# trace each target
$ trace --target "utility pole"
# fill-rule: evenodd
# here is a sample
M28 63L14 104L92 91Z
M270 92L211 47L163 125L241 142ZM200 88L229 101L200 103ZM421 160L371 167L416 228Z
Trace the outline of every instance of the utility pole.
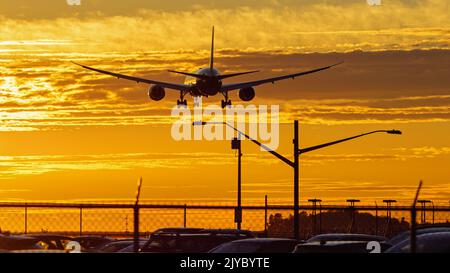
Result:
M134 208L134 237L133 235L134 240L133 249L134 249L134 253L138 253L139 251L140 246L139 243L139 201L142 183L142 177L141 177L138 183L137 187L136 198Z
M237 207L235 211L235 221L237 225L237 229L239 230L241 229L242 217L242 206L241 197L242 199L241 192L241 160L242 156L241 145L240 135L238 138L234 138L232 141L232 149L233 149L238 151L238 171L237 198Z
M293 141L294 147L293 153L294 155L293 170L294 168L294 236L296 240L300 240L299 221L299 154L300 156L299 149L299 135L298 120L295 120L294 125L294 137Z

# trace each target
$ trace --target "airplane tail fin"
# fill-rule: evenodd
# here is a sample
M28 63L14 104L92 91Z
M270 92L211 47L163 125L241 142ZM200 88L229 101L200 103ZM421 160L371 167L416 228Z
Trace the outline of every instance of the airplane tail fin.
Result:
M214 67L214 27L213 25L212 32L212 36L211 49L210 62L210 66L209 64L211 71Z

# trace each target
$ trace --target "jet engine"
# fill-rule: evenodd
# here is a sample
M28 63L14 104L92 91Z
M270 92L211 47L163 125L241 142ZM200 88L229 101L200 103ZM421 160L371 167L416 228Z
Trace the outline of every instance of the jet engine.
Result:
M248 101L252 100L255 96L255 92L254 88L250 87L246 87L239 90L239 96L242 101Z
M165 89L161 86L157 85L153 85L150 89L148 95L149 93L149 96L152 100L157 101L162 100L165 96Z

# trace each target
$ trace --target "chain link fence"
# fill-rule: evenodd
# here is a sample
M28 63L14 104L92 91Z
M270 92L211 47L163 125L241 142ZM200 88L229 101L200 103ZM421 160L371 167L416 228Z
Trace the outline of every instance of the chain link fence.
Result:
M135 230L134 215L136 209L139 214L139 236L146 236L158 228L177 227L205 228L218 229L236 229L235 216L236 207L232 206L220 205L169 205L141 204L137 206L133 204L78 204L56 203L0 203L0 229L2 233L21 234L44 233L62 234L74 236L89 235L98 235L116 237L125 237L132 236ZM406 206L365 206L331 205L324 206L302 205L300 209L299 219L300 223L300 235L302 239L323 233L360 233L381 235L390 237L404 230L409 229L411 221L411 208ZM276 205L267 206L242 206L242 229L251 230L260 236L275 237L293 237L293 206L287 206ZM417 222L424 224L448 223L450 219L450 206L417 206Z

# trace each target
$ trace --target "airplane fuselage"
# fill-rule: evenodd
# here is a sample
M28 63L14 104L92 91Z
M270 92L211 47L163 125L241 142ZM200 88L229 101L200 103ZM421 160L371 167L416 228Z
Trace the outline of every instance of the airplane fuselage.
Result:
M202 68L192 73L194 74L208 76L203 79L199 78L190 80L193 86L192 95L197 96L213 96L217 94L220 90L222 86L222 81L217 77L221 74L217 69L213 68Z

